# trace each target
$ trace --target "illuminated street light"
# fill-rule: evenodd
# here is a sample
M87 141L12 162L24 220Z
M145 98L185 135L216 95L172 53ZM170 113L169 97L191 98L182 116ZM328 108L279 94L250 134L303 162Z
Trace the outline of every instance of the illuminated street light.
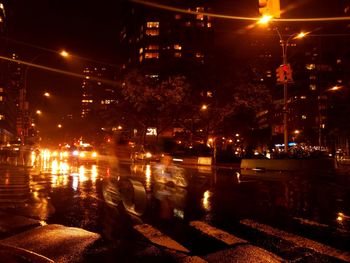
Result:
M273 16L265 15L263 16L262 16L258 22L258 24L265 25L266 25L271 21L272 17Z
M208 108L208 106L204 104L203 104L201 108L201 110L207 110Z
M62 56L65 57L69 57L69 53L67 51L63 50L60 52L61 57Z
M45 92L44 95L46 97L50 97L50 93L49 92Z
M343 86L336 86L338 85L334 86L330 88L327 90L325 91L335 91L339 90L343 88Z
M62 125L60 124L57 125L58 128L62 128Z
M301 32L297 34L294 38L295 39L299 39L303 38L309 34L311 32Z
M37 115L41 115L42 113L42 111L41 110L37 110L36 113Z

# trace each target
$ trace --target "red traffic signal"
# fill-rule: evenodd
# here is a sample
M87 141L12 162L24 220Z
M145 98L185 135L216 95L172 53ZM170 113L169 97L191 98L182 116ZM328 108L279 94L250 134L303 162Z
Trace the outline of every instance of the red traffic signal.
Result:
M290 64L282 64L284 65L280 65L276 70L276 75L277 83L285 83L293 81L292 74L292 70Z

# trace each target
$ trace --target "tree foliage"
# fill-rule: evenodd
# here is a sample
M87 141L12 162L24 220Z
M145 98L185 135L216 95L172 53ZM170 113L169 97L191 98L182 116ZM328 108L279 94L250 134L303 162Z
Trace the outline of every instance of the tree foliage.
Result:
M132 71L126 76L124 84L122 88L122 94L126 103L128 104L128 110L137 120L140 126L144 129L148 127L156 127L160 133L175 123L180 116L184 105L188 102L189 86L184 76L170 76L165 80L152 79L146 76L139 71Z

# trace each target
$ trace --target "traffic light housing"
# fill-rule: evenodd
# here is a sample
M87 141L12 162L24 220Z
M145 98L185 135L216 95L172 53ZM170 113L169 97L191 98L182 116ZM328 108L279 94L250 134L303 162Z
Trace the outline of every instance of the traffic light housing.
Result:
M281 13L280 8L280 0L258 0L259 2L259 13L264 16L270 16L276 18L280 18Z
M290 64L282 64L284 65L280 65L276 70L276 75L277 83L283 84L284 83L292 82L293 81L292 74L292 70Z

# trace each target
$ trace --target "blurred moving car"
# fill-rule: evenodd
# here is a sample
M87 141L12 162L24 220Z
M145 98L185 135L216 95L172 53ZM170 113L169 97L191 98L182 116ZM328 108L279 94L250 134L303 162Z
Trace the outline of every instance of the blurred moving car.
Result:
M88 144L82 144L80 145L72 148L72 158L80 162L97 162L98 160L98 156L97 152L92 145Z
M164 156L164 154L157 145L135 145L131 153L130 159L134 162L136 161L149 162L159 162Z

